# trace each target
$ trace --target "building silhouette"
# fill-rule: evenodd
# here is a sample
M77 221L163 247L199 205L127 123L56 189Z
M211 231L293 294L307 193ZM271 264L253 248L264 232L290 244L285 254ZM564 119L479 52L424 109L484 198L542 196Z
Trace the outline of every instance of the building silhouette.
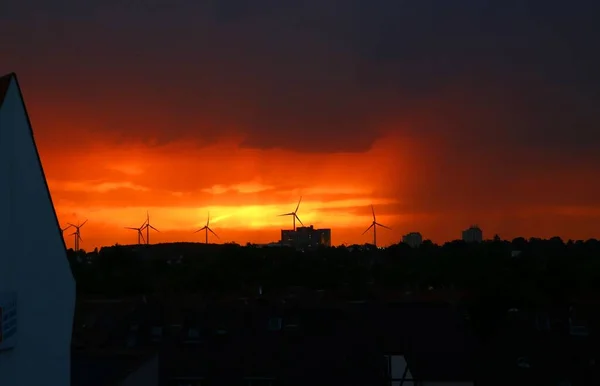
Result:
M483 240L483 234L481 229L476 225L472 225L472 226L462 232L462 240L468 243L478 242L482 242Z
M402 237L402 242L407 244L413 248L416 248L421 245L423 241L422 236L419 232L410 232Z
M297 227L296 230L281 230L281 244L293 247L299 249L314 249L322 246L327 247L331 247L331 229L315 229L312 225L307 227Z
M48 384L66 386L70 385L70 351L75 302L75 283L67 258L65 244L44 174L20 88L15 73L0 77L0 243L4 249L0 255L0 356L0 386L24 386ZM29 232L32 217L36 225L35 232Z

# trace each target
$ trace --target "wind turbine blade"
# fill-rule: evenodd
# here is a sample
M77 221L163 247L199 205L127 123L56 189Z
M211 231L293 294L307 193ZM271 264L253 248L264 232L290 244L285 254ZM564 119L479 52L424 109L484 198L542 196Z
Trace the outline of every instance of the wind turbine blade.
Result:
M281 214L277 216L293 216L296 214L292 212L291 213Z
M69 223L67 224L71 227L73 227L77 228L77 226L73 225L75 224Z
M81 241L83 241L79 233L77 233L77 238Z
M304 225L300 219L295 213L294 215L295 217L300 224L304 227Z
M139 234L139 235L142 241L145 243L145 238L143 234L143 232L139 231L138 230Z
M139 229L144 229L144 227L145 227L147 223L146 220L145 220L142 225L141 225Z
M78 226L81 227L82 227L86 224L88 220L87 219L80 225Z
M391 228L384 225L376 222L375 225L391 230Z
M373 205L371 205L372 210L373 220L376 221L376 218Z
M220 237L210 228L207 228L212 234L218 238Z
M201 228L195 232L193 233L196 233L204 230L208 228L205 226Z
M206 224L207 228L209 226L210 216L210 212L208 212L207 217L207 222Z
M297 209L293 212L296 213L298 211L300 204L302 200L302 196L301 196L296 208Z
M146 225L149 227L154 230L158 232L161 232L153 226L151 225Z
M72 236L78 234L75 232L71 234L68 236Z
M363 235L369 231L374 225L375 224L371 224L362 234Z
M139 231L139 228L129 227L124 227L124 229L137 230Z

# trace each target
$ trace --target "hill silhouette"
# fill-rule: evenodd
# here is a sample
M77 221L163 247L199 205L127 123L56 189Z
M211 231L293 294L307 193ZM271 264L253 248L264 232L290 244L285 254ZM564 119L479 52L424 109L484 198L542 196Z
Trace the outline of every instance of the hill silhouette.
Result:
M414 249L402 243L381 250L370 246L334 247L305 252L287 248L262 248L251 245L226 244L174 243L153 245L105 247L90 253L67 251L80 294L108 297L159 293L255 293L259 287L274 292L293 286L351 292L356 299L375 291L400 290L406 292L438 294L458 291L471 297L499 297L514 303L552 303L574 296L585 296L600 289L600 242L595 240L563 242L559 237L548 239L531 239L517 238L511 241L496 240L472 244L456 241L439 246L428 241Z

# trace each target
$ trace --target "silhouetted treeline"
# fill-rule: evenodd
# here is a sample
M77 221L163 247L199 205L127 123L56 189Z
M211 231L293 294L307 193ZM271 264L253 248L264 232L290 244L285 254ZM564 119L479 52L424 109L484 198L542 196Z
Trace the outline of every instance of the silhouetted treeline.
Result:
M254 291L261 285L265 290L296 286L318 289L344 288L361 296L367 294L370 288L395 289L410 291L442 290L450 288L479 296L530 303L555 302L567 297L600 289L600 242L593 240L564 243L559 237L546 240L517 238L511 242L499 240L473 244L456 241L439 246L427 241L417 249L404 244L398 244L386 249L377 249L370 246L338 247L302 252L286 248L262 248L232 244L220 245L206 245L190 243L180 243L133 247L115 246L90 253L67 251L80 294L115 296L151 293Z

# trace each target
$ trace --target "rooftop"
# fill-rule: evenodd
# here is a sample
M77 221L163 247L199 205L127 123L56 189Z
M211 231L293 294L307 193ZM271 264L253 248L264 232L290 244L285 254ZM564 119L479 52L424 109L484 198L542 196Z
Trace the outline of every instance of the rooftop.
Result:
M15 74L11 73L0 77L0 107L2 106L4 99L11 81Z
M341 369L350 382L382 375L382 356L386 354L405 355L414 376L435 380L472 378L472 352L476 344L454 307L442 304L408 303L341 302L336 305L313 305L256 299L245 302L194 302L192 297L182 302L151 299L126 300L110 303L83 303L77 313L104 314L104 318L90 317L95 322L77 330L80 344L74 355L111 351L123 355L131 351L135 364L135 352L144 359L144 353L160 351L161 373L163 378L184 377L266 377L303 379L313 385L316 373L323 379L339 379Z

